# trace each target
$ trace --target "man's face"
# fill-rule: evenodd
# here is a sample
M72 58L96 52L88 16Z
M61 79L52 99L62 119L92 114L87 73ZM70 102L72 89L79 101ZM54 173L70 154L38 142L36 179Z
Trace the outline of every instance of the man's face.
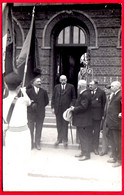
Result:
M119 89L116 85L112 84L111 85L111 91L114 92L115 92Z
M89 83L89 86L90 90L94 90L96 87L95 83L94 82L90 82L92 83Z
M60 78L60 83L62 84L66 84L67 83L67 79L63 77L64 78Z
M104 90L107 96L108 95L111 93L111 87L110 89L106 88Z
M38 78L36 79L35 79L33 83L34 85L35 86L39 88L41 85L41 80L42 79Z

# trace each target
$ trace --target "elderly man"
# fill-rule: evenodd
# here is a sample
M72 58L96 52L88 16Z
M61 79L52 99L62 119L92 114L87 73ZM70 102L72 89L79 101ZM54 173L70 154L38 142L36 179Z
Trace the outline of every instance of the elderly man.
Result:
M58 134L57 143L56 141L55 146L57 146L61 143L63 142L65 148L66 146L67 148L68 140L68 122L63 119L63 115L64 111L72 105L73 105L74 102L76 98L75 95L75 89L73 85L68 83L67 82L67 77L65 75L61 75L60 78L60 84L58 84L55 86L53 94L51 103L51 107L55 113L56 117L57 129Z
M80 154L75 156L76 157L82 157L78 160L82 161L90 159L90 148L91 144L92 126L92 121L91 104L91 95L90 90L87 90L87 83L85 80L81 80L78 82L78 86L80 93L77 99L74 107L72 106L73 122L72 120L73 125L77 127L77 129L79 137L81 148L81 152Z
M98 87L98 82L99 81L95 80L89 83L89 87L91 91L92 99L91 105L92 111L91 109L92 113L93 124L92 129L92 138L93 140L91 148L92 148L94 153L97 155L99 154L99 143L100 127L101 121L104 115L104 109L106 101L106 95L104 91Z
M118 81L113 81L111 84L111 90L113 93L113 97L112 95L111 100L109 104L106 119L106 123L109 130L109 134L111 138L111 142L113 158L108 160L109 163L114 163L113 166L113 167L117 167L121 165L121 132L121 106L122 100L121 102L122 97L121 88L121 83Z

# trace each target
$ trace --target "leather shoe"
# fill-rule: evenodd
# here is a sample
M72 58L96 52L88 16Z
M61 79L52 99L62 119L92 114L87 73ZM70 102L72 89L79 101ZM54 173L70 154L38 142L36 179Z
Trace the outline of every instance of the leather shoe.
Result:
M78 160L80 161L84 161L90 159L90 157L84 156Z
M103 156L107 154L107 152L102 152L98 154L101 156Z
M83 153L78 153L80 154L75 155L75 157L79 157L77 158L83 157Z
M37 143L36 148L37 150L41 150L41 146L38 144Z
M68 146L68 143L66 142L63 143L65 148L69 147Z
M95 148L94 153L95 155L99 155L98 149L97 151Z
M117 162L113 164L112 167L117 167L121 166L121 162Z
M112 158L113 158L113 154L111 153L109 157Z
M57 146L61 143L63 142L61 141L56 141L54 145L55 146Z
M111 163L116 163L116 161L113 157L112 159L110 159L106 162Z
M31 149L34 149L35 147L35 143L33 143L32 142Z

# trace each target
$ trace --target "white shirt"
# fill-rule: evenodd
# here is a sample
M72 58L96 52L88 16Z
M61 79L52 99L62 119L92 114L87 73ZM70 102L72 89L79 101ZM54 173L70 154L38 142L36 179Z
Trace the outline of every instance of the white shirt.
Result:
M9 125L11 127L16 127L25 126L27 123L27 106L30 105L30 99L28 99L24 97L19 97L18 100L17 100L14 108L12 114ZM9 109L14 98L16 94L17 93L11 92L10 92L8 97L7 98L3 100L3 118L6 120L8 113Z
M61 84L62 89L64 90L66 86L66 84Z
M39 90L40 89L34 86L35 93L38 94Z

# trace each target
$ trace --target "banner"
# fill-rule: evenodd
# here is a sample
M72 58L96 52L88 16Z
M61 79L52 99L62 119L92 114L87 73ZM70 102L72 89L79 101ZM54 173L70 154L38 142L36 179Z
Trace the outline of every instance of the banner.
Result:
M7 3L2 3L2 73L5 73L5 65L6 53L7 39L7 33L8 19L8 13L9 9Z
M12 19L13 21L12 14L12 8L10 3L5 9L5 12L7 8L8 10L8 16L5 17L7 18L3 18L3 26L6 30L3 31L6 32L7 30L7 36L5 33L3 36L3 41L4 41L6 42L3 42L4 54L5 59L3 59L3 65L5 68L5 75L6 75L12 72L13 70L13 24L11 23L13 23ZM7 25L7 29L6 26L6 25ZM8 24L4 24L6 23ZM5 61L5 65L4 63Z
M40 74L40 69L37 69L37 67L40 67L39 59L38 46L37 41L35 35L35 30L34 13L34 9L33 9L31 25L28 33L23 45L19 56L17 60L17 69L19 77L23 82L23 85L27 86L31 80L39 74Z

